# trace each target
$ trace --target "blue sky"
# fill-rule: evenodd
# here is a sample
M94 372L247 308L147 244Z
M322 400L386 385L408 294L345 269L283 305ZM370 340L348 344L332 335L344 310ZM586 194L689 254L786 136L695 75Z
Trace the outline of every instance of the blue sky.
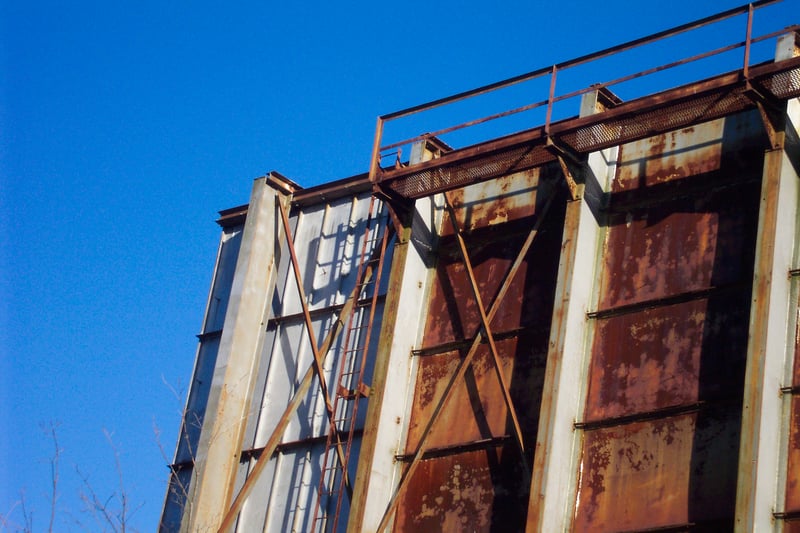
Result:
M114 455L118 451L125 488L135 510L130 525L142 531L155 531L184 399L219 237L216 211L247 202L252 179L274 169L307 187L367 170L376 116L604 48L742 4L736 1L675 0L669 3L560 1L431 3L327 2L240 2L225 7L213 2L53 2L0 0L0 423L0 513L21 524L20 494L34 517L34 531L45 531L49 517L50 463L54 444L42 428L56 423L61 454L55 531L101 530L82 509L80 471L102 498L119 491ZM800 0L786 0L763 14L771 29L800 22ZM727 36L728 43L744 38L742 19L732 25L740 34Z

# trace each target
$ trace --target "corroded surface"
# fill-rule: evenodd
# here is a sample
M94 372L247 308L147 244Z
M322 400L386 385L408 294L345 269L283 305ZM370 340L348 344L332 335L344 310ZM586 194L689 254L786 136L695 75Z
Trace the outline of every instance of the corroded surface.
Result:
M469 339L475 335L480 324L480 318L464 266L450 238L443 238L432 288L423 343L424 348L458 340ZM491 323L493 331L500 332L541 323L541 319L550 321L542 306L551 306L555 275L557 268L560 228L546 228L537 236L525 262L515 277L502 306ZM493 301L522 244L534 220L529 217L519 221L473 233L467 240L470 257L484 305L488 308ZM549 214L554 218L563 218L559 211ZM545 262L541 257L549 257Z
M540 194L550 194L549 190L541 191L538 185L541 168L536 168L499 178L490 182L485 182L452 191L448 196L455 210L459 227L467 234L476 229L489 227L534 215ZM444 224L441 231L441 235L452 235L452 225Z
M613 215L608 233L600 309L635 303L744 281L752 269L754 239L757 215L759 189L757 182L735 187L721 184L713 189L693 190L704 177L700 177L671 188L661 200L647 198L650 204ZM642 196L653 194L652 189L642 190Z
M800 512L800 394L797 394L797 388L800 384L800 320L796 326L792 385L795 392L791 398L791 407L789 429L789 441L787 463L787 471L785 505L785 512ZM800 531L800 520L793 522L788 522L786 526L793 525L788 531ZM794 310L800 317L800 304Z
M441 447L449 444L468 442L511 433L506 405L502 400L502 394L487 345L482 345L462 383L458 384L452 395L450 403L439 416L439 420L427 440L428 447ZM511 391L524 435L535 435L538 419L538 411L544 374L545 352L531 348L546 342L541 333L525 332L520 337L498 341L497 345L506 378L512 384ZM414 415L410 424L406 446L406 454L416 450L423 429L439 400L463 353L453 352L420 358L417 383L414 393Z
M731 529L735 504L741 411L763 149L757 116L742 114L623 146L618 171L607 200L605 221L607 228L600 260L600 286L589 370L589 384L582 426L584 430L573 526L578 531L620 531L667 527L680 529L691 524L716 530Z
M722 526L731 524L735 499L739 420L722 412L702 411L586 432L581 460L574 530L595 532L635 530L691 523L715 524L725 530Z
M525 519L529 489L529 467L536 436L563 223L564 191L550 210L491 325L499 356L528 452L523 459L512 436L514 431L488 345L482 343L462 382L456 384L447 407L441 413L424 447L430 451L410 480L398 507L395 530L448 531L521 531ZM480 317L464 263L459 254L450 222L445 216L440 233L423 341L427 353L420 356L405 451L412 455L419 446L422 433L460 361L480 327ZM540 187L539 171L522 173L454 192L449 196L463 232L480 294L486 308L490 307L536 219L537 210L553 189L552 182Z
M789 445L786 489L786 512L800 511L800 395L796 395L792 397L791 422L789 430Z
M394 531L406 531L438 533L443 531L498 532L521 531L524 523L528 489L525 485L526 476L521 470L513 443L503 447L462 453L424 461L416 472L404 504L399 509Z
M739 289L708 298L647 309L637 313L628 313L598 321L591 364L589 389L585 420L591 421L640 413L703 401L711 401L729 396L732 391L741 391L747 330L749 295Z

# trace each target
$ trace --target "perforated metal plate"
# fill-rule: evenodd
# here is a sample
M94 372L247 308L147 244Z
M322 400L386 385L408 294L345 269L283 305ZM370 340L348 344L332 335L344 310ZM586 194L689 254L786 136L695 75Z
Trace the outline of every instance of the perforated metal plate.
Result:
M608 112L588 117L568 119L551 125L550 138L561 146L569 147L577 154L584 154L663 133L676 130L754 108L755 104L747 94L747 86L742 73L734 72L728 74L622 104ZM555 161L556 157L546 148L548 136L538 133L535 128L497 140L480 155L476 157L475 146L449 152L436 163L428 162L417 168L385 169L380 182L401 197L414 199L484 181ZM800 57L778 63L767 63L751 69L751 79L771 94L778 101L800 96Z
M426 169L408 174L390 182L389 186L399 195L409 198L418 198L513 173L554 161L555 157L541 146L528 144L495 152L487 156Z

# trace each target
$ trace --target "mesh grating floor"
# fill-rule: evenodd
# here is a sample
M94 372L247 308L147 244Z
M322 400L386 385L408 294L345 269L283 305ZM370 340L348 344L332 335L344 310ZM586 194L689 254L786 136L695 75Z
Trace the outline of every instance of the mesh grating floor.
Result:
M787 99L800 96L800 67L786 71L780 72L758 81L779 99Z
M616 119L608 120L559 135L558 140L569 145L578 153L586 153L661 133L678 129L742 111L754 106L752 101L745 96L742 89L721 93L711 93L649 111Z
M498 177L542 165L555 160L554 156L541 145L528 145L514 147L471 160L461 161L451 165L444 165L426 169L411 173L389 182L390 188L403 197L414 199Z
M725 85L697 94L685 92L678 97L653 97L650 104L633 101L619 105L620 113L598 114L597 122L578 126L570 126L571 119L553 124L551 136L557 143L568 146L578 154L584 154L697 124L747 110L756 106L747 95L744 82L740 79L738 83ZM548 137L515 141L513 136L508 138L508 146L496 146L485 155L459 158L459 150L446 154L438 164L416 170L409 168L386 170L381 181L399 195L406 198L415 199L554 162L556 158L545 146ZM800 66L796 58L780 70L764 73L756 78L757 82L779 100L800 97ZM627 104L640 111L622 112Z

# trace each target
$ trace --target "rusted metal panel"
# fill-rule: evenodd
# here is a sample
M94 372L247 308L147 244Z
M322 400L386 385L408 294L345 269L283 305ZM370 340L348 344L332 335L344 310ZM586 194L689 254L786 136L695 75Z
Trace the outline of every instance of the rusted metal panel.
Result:
M574 523L576 531L623 531L655 528L732 527L735 504L742 401L764 138L752 114L741 114L628 144L622 148L617 174L606 202L606 236L602 252L598 309L589 316L596 320L589 367L587 398L583 419L577 426L584 429Z
M662 409L669 407L741 395L747 331L749 291L740 289L720 293L714 296L625 314L598 321L591 365L585 421L593 421Z
M442 413L427 442L429 447L438 448L452 444L469 442L510 433L507 420L507 412L488 348L484 345L475 357L471 368L463 382L457 385L449 404ZM538 412L544 373L546 352L541 347L546 346L548 331L528 330L519 337L498 341L497 345L505 376L512 385L511 391L524 435L535 435L538 421ZM450 377L454 373L459 359L465 355L456 350L448 353L421 357L419 363L417 385L414 392L413 415L409 427L405 453L413 453L417 448L420 436Z
M676 416L599 429L585 432L579 479L574 530L591 532L640 530L654 528L695 524L709 526L718 531L730 530L735 502L739 423L737 416L723 411L703 410Z
M549 215L556 223L548 222L534 242L524 265L516 275L503 305L491 323L492 329L498 333L535 324L541 325L541 320L550 321L546 311L552 304L555 274L557 270L563 215L563 204ZM452 237L446 236L441 238L435 277L433 281L423 343L423 347L437 346L449 342L473 338L480 324L480 316L471 291L465 267L456 251ZM514 205L501 200L481 209L482 218L470 219L468 204L461 203L461 209L456 209L458 218L486 224L480 228L474 226L467 238L470 257L479 285L481 298L487 306L492 302L502 281L509 270L532 224L532 217L528 216L494 226L491 222L498 212L515 213Z
M402 506L398 510L394 530L438 533L444 531L463 531L478 532L501 531L522 531L524 524L528 489L525 485L526 476L518 460L518 452L512 443L504 446L472 451L422 461L413 478Z
M429 308L429 312L424 336L423 347L430 347L454 341L472 338L480 325L480 316L469 286L465 267L453 251L444 249L439 257ZM480 247L472 246L470 252L482 300L492 302L504 275L508 271L525 236L518 233L515 237L499 242L488 242ZM498 332L531 324L532 318L523 314L523 302L543 299L536 293L546 291L547 287L539 287L531 283L528 271L536 268L530 263L523 267L514 279L506 301L493 320L492 328Z
M788 432L788 446L786 462L786 483L784 509L786 513L800 513L800 320L797 320L795 328L795 339L793 369L791 387L790 414ZM800 531L800 516L796 522L787 522L784 530L793 531ZM796 317L800 317L800 305L797 305L794 310ZM787 526L793 523L793 528Z
M717 120L702 125L651 137L640 142L625 145L625 163L621 165L613 185L614 192L651 187L658 184L681 179L691 175L696 175L718 170L721 164L723 120Z
M800 395L793 395L791 403L791 421L789 431L789 441L786 490L785 510L788 512L795 512L800 511Z
M709 190L707 187L691 191L693 178L685 178L680 187L669 190L660 202L625 212L613 214L608 232L604 274L602 279L600 310L746 281L752 269L754 240L758 205L758 182ZM640 196L647 196L652 192L646 189ZM703 180L706 176L698 176L695 180Z
M397 508L395 529L503 531L522 530L527 510L531 452L522 457L513 437L514 430L488 344L481 345L462 382L457 382L448 403L425 442L426 455L410 479ZM560 192L491 323L492 335L527 450L532 450L537 429L565 207L565 193ZM482 322L463 260L459 254L449 220L442 224L422 344L424 355L420 355L404 452L410 457L418 449L422 433ZM554 191L553 181L541 181L546 173L530 172L452 192L456 223L461 227L480 296L486 308L492 304L533 224L538 209Z
M795 335L794 357L793 364L792 380L791 383L794 388L800 386L800 302L798 302L794 310L796 322Z
M476 229L483 228L531 216L535 213L537 199L542 191L546 196L550 191L545 187L539 188L541 167L500 177L490 182L479 183L460 189L456 189L449 194L449 198L456 212L458 226L467 235ZM441 235L452 235L452 225L444 224L441 230Z

